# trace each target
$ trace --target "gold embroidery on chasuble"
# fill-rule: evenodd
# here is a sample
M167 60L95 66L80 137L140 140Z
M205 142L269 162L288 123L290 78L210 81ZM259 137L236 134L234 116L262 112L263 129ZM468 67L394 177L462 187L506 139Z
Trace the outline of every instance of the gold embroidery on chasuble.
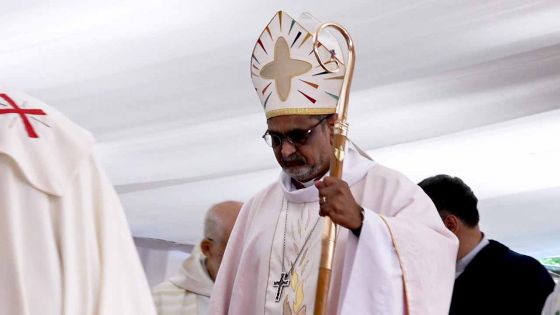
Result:
M265 305L265 314L299 315L311 314L315 297L315 293L320 253L320 243L322 220L319 216L318 203L293 204L288 202L287 210L285 205L278 217L269 264L270 268L269 272ZM287 273L293 266L293 271L289 277L290 281L288 286L284 288L280 300L276 303L275 298L278 288L273 286L273 282L277 281L283 269ZM284 249L284 269L282 267L282 254ZM286 233L285 244L284 248L284 233ZM288 215L286 222L285 220L286 210Z

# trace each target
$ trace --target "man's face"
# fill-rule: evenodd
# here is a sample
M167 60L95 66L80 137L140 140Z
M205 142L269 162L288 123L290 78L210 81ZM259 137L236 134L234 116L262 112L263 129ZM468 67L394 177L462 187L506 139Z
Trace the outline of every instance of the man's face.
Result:
M321 176L328 171L332 152L332 125L334 122L334 118L330 117L311 130L304 144L298 145L294 145L284 137L281 145L272 148L279 164L288 175L299 182L306 182ZM319 121L319 116L289 115L287 116L279 116L268 119L268 132L272 134L285 135L294 130L307 130L316 125Z

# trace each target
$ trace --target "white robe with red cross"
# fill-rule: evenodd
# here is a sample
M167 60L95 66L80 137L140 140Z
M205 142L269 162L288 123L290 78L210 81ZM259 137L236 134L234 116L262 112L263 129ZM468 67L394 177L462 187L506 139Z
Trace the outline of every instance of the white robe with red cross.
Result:
M51 107L25 94L0 89L0 314L21 315L78 315L108 314L131 315L153 315L155 311L145 276L132 240L123 209L111 184L93 155L94 140L91 134L73 123Z

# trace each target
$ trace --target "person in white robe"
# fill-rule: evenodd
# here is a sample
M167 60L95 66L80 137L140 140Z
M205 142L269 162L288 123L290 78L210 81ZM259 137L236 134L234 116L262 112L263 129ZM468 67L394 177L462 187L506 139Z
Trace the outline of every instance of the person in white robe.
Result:
M320 257L320 240L324 216L329 216L338 227L327 309L327 314L385 314L442 315L448 313L453 285L458 241L442 223L433 204L420 188L404 176L365 157L357 147L350 145L346 153L342 180L327 176L332 155L333 129L337 117L335 113L345 71L340 59L338 73L330 73L322 69L313 53L312 29L304 26L281 10L272 19L258 39L251 57L251 77L266 114L268 128L263 137L271 147L282 170L279 179L249 200L242 209L231 236L211 299L210 314L313 314ZM322 42L318 55L328 61L341 48Z
M94 139L90 133L73 123L52 107L23 93L0 88L0 280L0 314L13 315L95 315L153 315L155 311L147 282L120 202L111 184L94 156Z
M153 295L158 315L203 315L208 314L208 308L214 281L219 269L230 234L240 210L242 203L235 201L226 201L214 205L207 211L204 223L204 237L200 244L193 251L191 255L184 261L178 274L153 288Z

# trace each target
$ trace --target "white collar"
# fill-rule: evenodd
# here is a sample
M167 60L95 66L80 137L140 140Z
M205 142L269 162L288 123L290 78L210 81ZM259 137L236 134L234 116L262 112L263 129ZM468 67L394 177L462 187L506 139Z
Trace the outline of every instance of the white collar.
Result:
M483 232L482 234L482 238L481 240L476 247L472 249L469 253L459 260L457 261L456 266L456 272L455 277L456 279L463 273L465 269L479 252L487 245L489 244L489 241L484 234Z
M189 257L184 261L178 274L170 278L169 281L175 285L187 291L203 296L210 297L214 285L214 281L211 278L205 264L205 257L200 249L200 245L197 245Z
M351 186L363 178L371 168L375 166L375 162L359 154L352 144L353 143L348 143L346 154L346 158L343 167L343 179ZM313 184L301 189L297 189L292 185L291 177L284 172L282 172L280 176L280 183L285 197L288 201L296 203L317 202L319 201L319 195L318 190ZM311 181L312 184L315 181Z
M304 183L297 181L297 182L305 188L309 187L313 185L314 185L314 184L316 180L311 180L309 181ZM292 181L292 187L293 185L292 189L297 189L293 183ZM323 177L325 176L321 177L321 180Z

